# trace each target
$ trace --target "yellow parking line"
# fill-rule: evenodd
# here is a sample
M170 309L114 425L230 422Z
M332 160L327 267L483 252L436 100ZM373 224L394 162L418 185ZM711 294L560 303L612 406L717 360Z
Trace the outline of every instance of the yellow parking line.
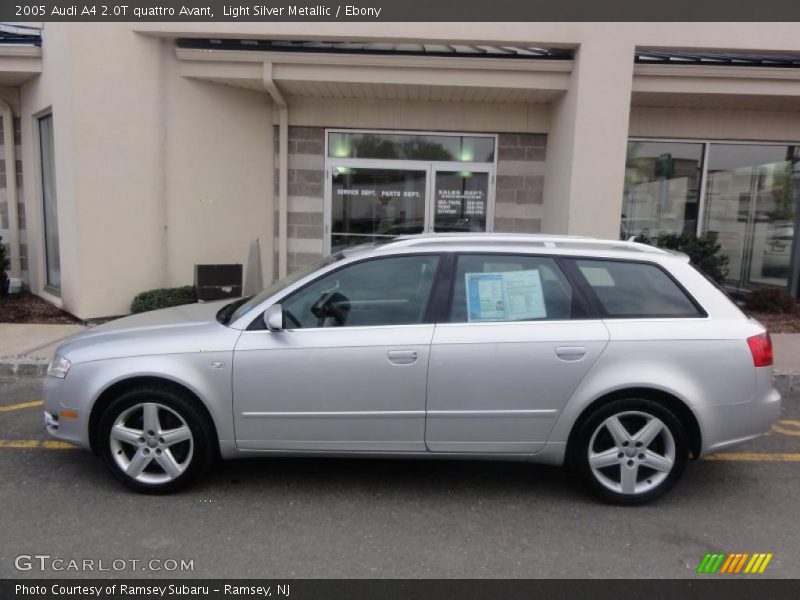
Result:
M39 400L40 401L32 401L3 406L0 406L0 413L1 413L24 409L38 407L43 405L43 401Z
M800 453L718 453L705 457L706 460L721 461L738 461L761 462L800 462Z
M53 440L0 440L0 448L25 449L33 448L56 449L73 449L77 447L69 443Z
M796 420L782 420L773 425L771 429L776 432L786 435L793 436L800 436L800 421Z

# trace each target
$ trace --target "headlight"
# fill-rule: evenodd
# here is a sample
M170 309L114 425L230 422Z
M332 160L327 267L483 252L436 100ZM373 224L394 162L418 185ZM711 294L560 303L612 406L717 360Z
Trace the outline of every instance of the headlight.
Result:
M66 377L71 365L70 361L64 357L57 354L55 354L48 367L47 374L49 376L63 379Z

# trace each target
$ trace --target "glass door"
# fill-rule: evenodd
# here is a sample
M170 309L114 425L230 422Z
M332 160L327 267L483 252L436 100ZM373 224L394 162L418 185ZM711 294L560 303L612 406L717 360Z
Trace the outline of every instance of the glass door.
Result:
M447 166L437 166L432 167L432 189L430 195L431 231L436 233L449 232L483 232L491 229L487 226L492 222L489 216L490 205L489 201L491 174L484 166L481 170L465 168L460 165L456 168Z
M429 170L427 166L403 168L390 167L333 165L330 174L330 249L333 254L349 246L391 238L399 235L421 233L426 230L426 199L428 184Z
M354 245L388 239L401 235L427 233L491 231L493 227L494 195L494 177L496 166L496 135L359 130L327 130L326 135L325 187L324 210L325 216L324 249L335 252Z
M418 161L354 160L330 160L326 194L329 218L326 232L331 254L350 246L411 234L458 232L483 232L492 230L493 216L492 187L494 170L490 167L473 163L430 163Z

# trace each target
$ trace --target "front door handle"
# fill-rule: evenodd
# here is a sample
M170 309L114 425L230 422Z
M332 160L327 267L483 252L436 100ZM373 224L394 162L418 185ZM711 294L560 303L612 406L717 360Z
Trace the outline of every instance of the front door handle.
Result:
M394 364L401 365L406 365L413 364L419 358L419 353L414 350L391 350L386 353L389 361Z
M555 351L557 356L564 361L578 361L585 357L587 351L585 347L577 346L559 346Z

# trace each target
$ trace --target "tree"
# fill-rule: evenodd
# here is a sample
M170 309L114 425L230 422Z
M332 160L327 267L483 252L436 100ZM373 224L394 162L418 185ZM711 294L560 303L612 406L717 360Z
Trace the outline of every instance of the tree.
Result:
M656 246L685 253L690 257L690 261L718 284L723 284L728 274L728 257L721 253L721 247L714 237L707 235L699 236L689 233L669 233L659 236ZM641 241L638 237L636 241Z

